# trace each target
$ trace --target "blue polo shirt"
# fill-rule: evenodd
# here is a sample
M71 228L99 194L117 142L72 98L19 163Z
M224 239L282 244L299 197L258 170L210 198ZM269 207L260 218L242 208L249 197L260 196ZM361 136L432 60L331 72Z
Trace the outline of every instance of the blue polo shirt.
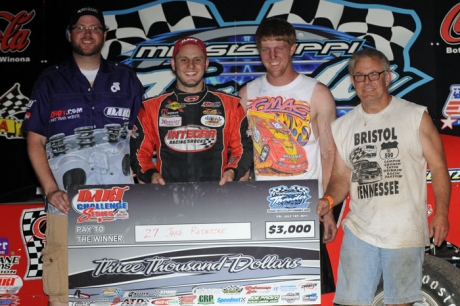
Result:
M72 56L60 64L47 68L38 78L33 89L22 128L25 133L31 131L46 137L46 152L51 170L61 190L65 190L71 185L116 184L133 183L132 175L129 165L129 134L141 105L144 92L143 87L133 70L128 66L101 58L101 63L96 77L92 86L81 72Z
M89 126L95 129L102 128L106 125L116 123L123 125L128 122L128 128L131 129L140 107L144 90L134 71L126 65L102 59L98 73L92 87L75 62L72 56L58 65L50 67L43 72L36 81L30 98L29 105L22 128L25 132L32 131L48 138L54 135L61 133L68 135L74 134L76 128Z

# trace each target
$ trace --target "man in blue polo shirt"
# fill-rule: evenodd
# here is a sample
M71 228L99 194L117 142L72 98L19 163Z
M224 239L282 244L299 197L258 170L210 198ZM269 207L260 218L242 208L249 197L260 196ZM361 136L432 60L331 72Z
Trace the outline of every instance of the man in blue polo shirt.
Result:
M69 23L67 38L73 50L72 56L58 65L46 69L39 77L34 86L23 127L27 140L29 157L46 197L47 207L47 244L43 252L43 281L45 293L49 295L50 305L68 305L67 240L67 214L69 210L69 201L66 190L69 185L76 184L84 185L95 184L128 184L133 182L129 164L129 145L130 131L141 104L144 89L133 70L124 65L102 59L101 52L107 32L102 11L95 7L83 6L73 11Z

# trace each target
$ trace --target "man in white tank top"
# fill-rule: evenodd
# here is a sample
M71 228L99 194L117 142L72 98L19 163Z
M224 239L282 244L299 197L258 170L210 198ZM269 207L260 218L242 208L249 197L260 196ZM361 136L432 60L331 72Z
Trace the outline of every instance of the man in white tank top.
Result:
M353 54L348 67L352 83L361 102L357 107L332 123L332 131L337 150L331 177L323 199L319 200L317 212L321 215L328 213L331 206L342 201L350 193L350 211L343 222L344 234L339 263L337 287L334 303L345 305L372 305L381 274L383 277L386 305L410 305L423 300L421 289L422 283L422 267L425 250L431 236L435 245L441 245L448 232L448 211L451 185L441 139L425 107L390 95L391 72L389 61L382 52L372 49L364 49ZM426 172L428 162L433 180L432 184L436 203L436 212L429 226L427 220L427 205Z
M292 25L284 19L276 18L270 18L263 21L258 28L256 34L256 44L267 73L249 83L239 91L242 106L247 110L254 146L254 172L256 180L276 180L317 179L319 187L319 196L323 196L323 186L327 186L332 167L335 149L330 128L331 123L336 117L335 102L328 88L314 79L296 72L292 64L292 57L296 48L296 33ZM330 264L326 248L321 243L322 265L322 292L327 293L335 290ZM337 230L336 224L331 211L322 218L324 228L323 243L334 241Z

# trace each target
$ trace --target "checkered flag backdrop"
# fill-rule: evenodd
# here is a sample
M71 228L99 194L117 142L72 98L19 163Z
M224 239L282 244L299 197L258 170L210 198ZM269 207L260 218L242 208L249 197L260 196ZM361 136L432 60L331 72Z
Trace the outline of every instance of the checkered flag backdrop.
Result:
M16 83L13 87L8 90L5 94L0 97L0 117L4 118L8 118L13 116L19 119L23 119L26 111L29 99L21 93L20 88L20 84ZM21 114L21 118L18 118L18 114Z
M275 16L283 18L294 24L307 24L326 27L366 40L367 44L383 52L390 61L394 60L396 54L401 54L418 30L416 21L417 17L412 11L399 9L393 11L388 7L348 3L337 1L311 0L307 3L303 0L286 0L282 1L272 2L263 18L273 17ZM158 4L150 4L125 11L114 11L105 13L106 22L110 29L107 36L107 41L103 49L104 56L113 57L120 55L128 57L134 51L137 45L153 38L160 40L167 38L171 41L177 40L181 35L181 30L200 29L207 27L219 27L218 20L221 16L213 16L209 7L205 4L188 1L174 1Z
M318 26L322 26L334 29L340 32L344 32L364 40L373 47L384 53L390 61L394 60L396 54L402 54L404 49L413 37L417 29L414 20L417 16L410 11L399 10L398 12L389 10L391 8L374 5L370 8L369 5L364 5L349 3L346 6L339 1L334 2L317 0L307 2L309 9L305 9L305 1L299 0L285 0L273 4L266 17L272 17L276 16L286 18L290 23L301 24L309 24Z
M150 4L122 12L105 12L104 18L109 29L103 51L104 58L113 58L119 55L129 57L138 44L149 40L155 37L160 41L169 37L169 41L174 41L182 37L181 30L196 29L207 27L218 27L218 23L212 15L205 4L188 1L181 2L176 1L157 4Z
M38 278L42 277L42 269L43 261L41 253L44 247L44 240L36 235L35 231L42 225L44 225L44 217L47 215L43 209L31 209L29 210L24 210L22 215L21 230L23 237L24 244L25 244L29 261L28 269L24 278L25 279L31 279ZM45 228L41 228L39 232L43 233L45 232ZM39 224L36 222L40 222Z

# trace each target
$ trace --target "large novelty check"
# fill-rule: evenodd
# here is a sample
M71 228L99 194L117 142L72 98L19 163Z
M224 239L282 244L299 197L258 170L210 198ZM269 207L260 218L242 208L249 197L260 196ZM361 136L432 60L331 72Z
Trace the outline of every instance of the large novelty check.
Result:
M232 182L220 187L217 182L201 183L180 183L163 186L149 184L143 185L120 185L72 186L69 191L71 207L68 217L69 225L69 305L181 305L256 304L273 305L320 304L320 285L319 220L315 212L318 196L317 180L299 181Z

